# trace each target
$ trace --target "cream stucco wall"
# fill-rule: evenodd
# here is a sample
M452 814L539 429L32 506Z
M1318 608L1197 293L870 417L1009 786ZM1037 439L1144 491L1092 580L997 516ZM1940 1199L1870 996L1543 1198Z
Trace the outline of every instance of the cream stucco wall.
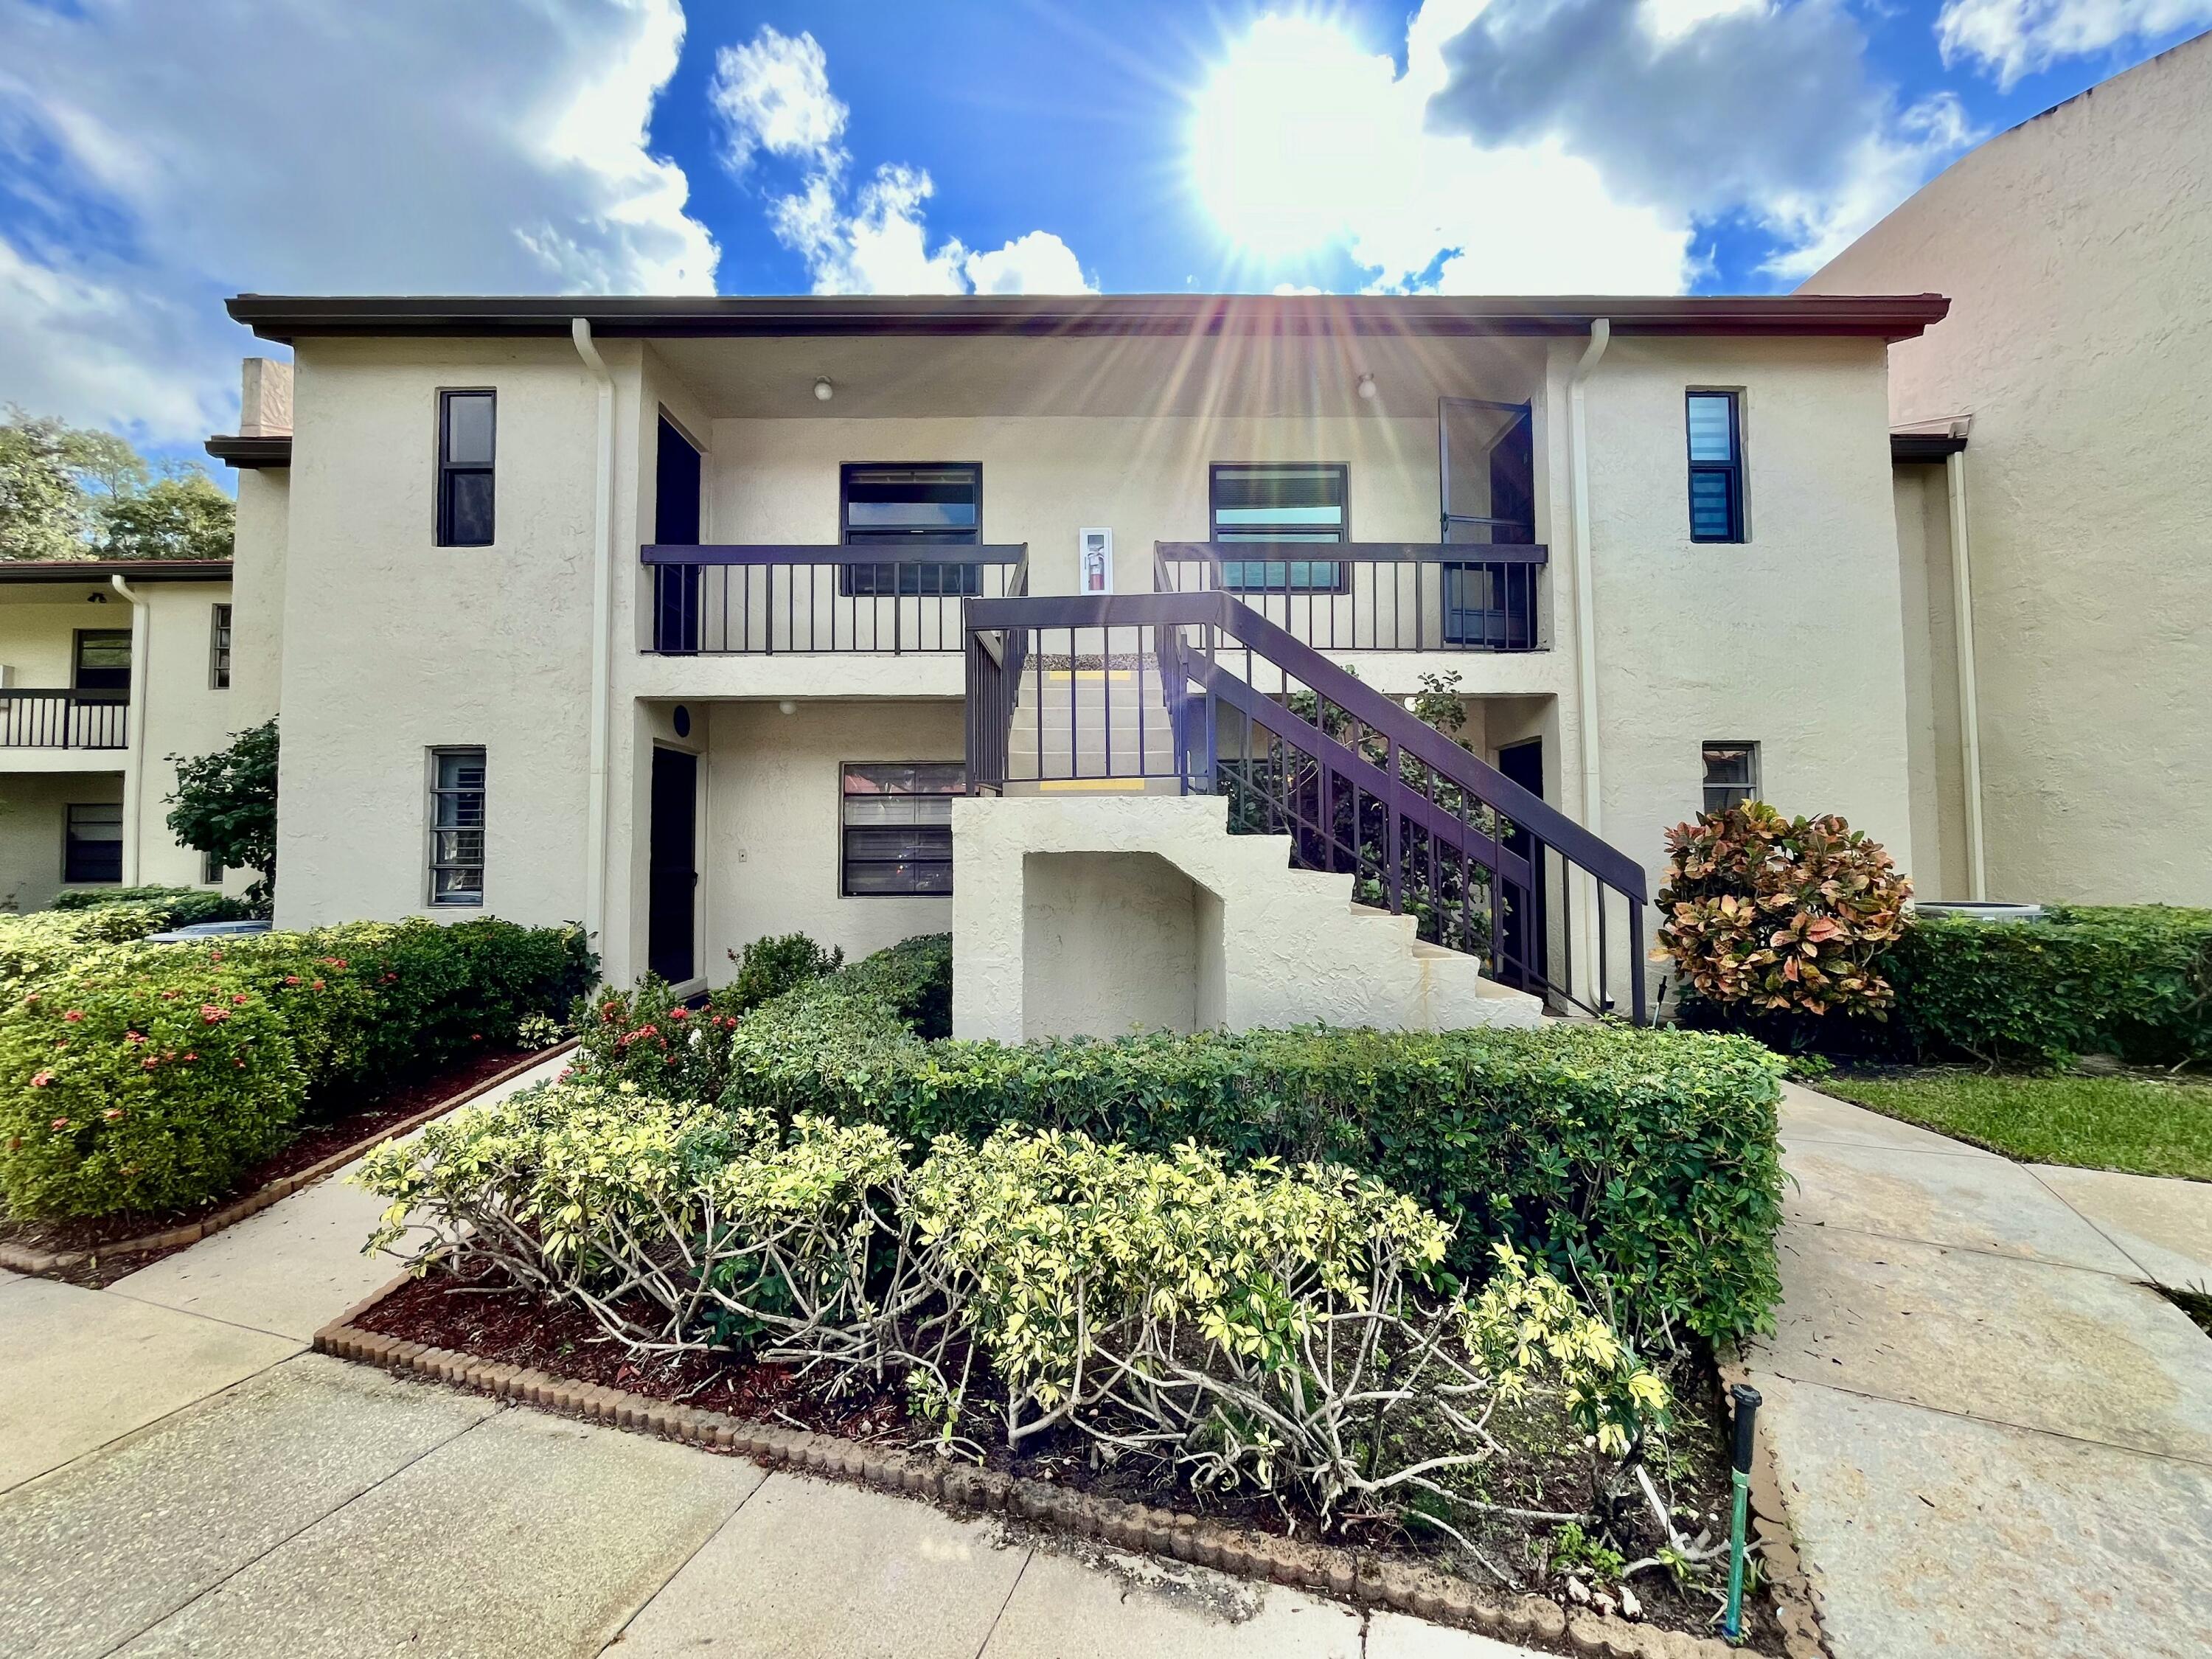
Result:
M228 582L141 582L134 587L146 611L142 654L134 663L139 727L125 750L0 748L0 810L9 820L0 834L0 901L12 890L18 909L46 903L61 884L63 806L71 802L127 801L125 879L133 833L137 850L137 881L146 884L200 886L204 872L200 854L177 844L167 827L167 798L176 788L172 754L194 756L220 748L233 728L234 692L210 684L214 607L232 597ZM82 629L132 630L135 609L103 579L64 586L0 586L0 661L10 668L12 685L65 690L72 678L75 632ZM125 787L134 757L142 772L135 791Z
M1663 831L1700 810L1704 741L1748 739L1759 743L1762 795L1789 813L1838 812L1887 845L1907 869L1912 861L1901 602L1887 429L1882 345L1877 341L1626 341L1615 340L1587 386L1603 836L1656 874L1664 864ZM1748 540L1740 544L1692 544L1688 538L1683 398L1691 386L1741 389ZM1581 763L1573 720L1564 720L1562 764L1571 772Z
M963 757L962 714L957 703L912 701L802 703L787 716L775 703L738 702L712 705L704 711L710 737L702 775L706 799L702 857L707 916L700 949L709 981L720 983L734 971L725 953L762 937L799 931L855 958L912 935L948 931L953 924L951 899L924 896L844 897L840 891L841 766L847 762L960 761Z
M246 469L239 471L233 574L234 588L233 700L234 717L241 730L278 714L283 676L284 601L289 526L289 468Z
M1972 417L1966 467L1990 897L2212 903L2212 867L2202 835L2212 787L2212 37L2198 37L1990 141L1903 204L1806 284L1823 293L1939 289L1954 296L1948 320L1892 351L1891 416L1900 424Z
M287 927L365 916L478 914L427 905L427 767L431 747L482 744L487 750L486 911L532 924L578 919L583 909L589 731L597 389L568 342L377 342L302 340L295 356L295 432L283 599L283 764L277 921ZM495 545L454 549L434 544L437 391L487 386L498 392ZM637 347L609 346L635 386Z
M295 444L288 484L260 478L245 524L284 508L281 537L255 532L253 568L281 574L284 767L279 921L287 925L424 911L428 749L482 744L489 763L487 908L528 922L581 917L587 886L598 390L568 341L307 340L297 350ZM1180 393L1176 413L854 415L840 401L807 415L717 416L748 392L725 343L602 341L613 374L606 914L600 944L611 975L627 978L643 963L651 745L680 740L708 755L702 958L719 974L729 946L796 927L857 951L948 925L945 901L837 898L835 768L838 760L959 758L957 655L676 659L644 654L648 590L635 550L652 536L657 416L664 408L706 447L703 536L719 542L833 542L842 460L980 460L986 540L1029 543L1035 592L1072 589L1078 529L1113 526L1121 589L1149 588L1154 539L1204 539L1210 461L1336 460L1349 465L1352 532L1358 539L1433 541L1437 503L1434 386L1396 382L1377 407L1315 394L1311 416L1279 385L1265 414ZM1702 738L1759 738L1771 796L1791 810L1840 810L1910 858L1903 630L1878 343L1617 339L1588 387L1606 835L1656 870L1664 828L1697 808ZM1437 342L1438 384L1534 400L1537 535L1555 550L1546 583L1548 652L1363 655L1362 677L1400 693L1423 671L1458 670L1486 711L1478 740L1545 738L1547 797L1582 816L1565 429L1565 381L1581 342ZM1682 392L1716 384L1745 388L1753 543L1694 548L1686 540ZM480 386L499 392L497 545L483 550L432 545L436 392ZM1035 368L1008 374L1007 406L1028 406L1055 376L1053 342L1035 343ZM909 342L886 341L876 363L893 383ZM696 718L691 738L675 738L669 714L680 701Z

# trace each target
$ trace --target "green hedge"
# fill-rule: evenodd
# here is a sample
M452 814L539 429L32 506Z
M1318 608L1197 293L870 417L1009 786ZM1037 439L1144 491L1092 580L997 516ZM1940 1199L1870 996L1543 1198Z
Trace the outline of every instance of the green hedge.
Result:
M2169 1066L2212 1060L2212 910L2171 907L2052 907L2041 922L1991 923L1940 915L1920 918L1886 959L1899 997L1898 1035L1911 1056L1924 1060L1977 1059L1990 1062L2058 1066L2081 1053L2112 1053L2135 1063Z
M243 920L253 914L246 902L211 890L157 886L70 889L58 893L52 903L53 910L76 911L121 905L148 908L158 914L157 931L210 921Z
M441 927L422 920L173 945L97 944L13 992L0 1010L0 1199L17 1218L166 1212L204 1203L225 1194L246 1169L275 1150L301 1114L335 1109L438 1067L480 1046L509 1042L526 1014L563 1012L591 978L593 964L578 929L528 929L489 919Z
M1558 1023L1535 1030L1480 1030L1432 1035L1320 1030L1028 1043L921 1042L904 1023L862 963L772 1002L736 1026L726 1104L879 1122L921 1147L945 1132L981 1140L1003 1122L1065 1128L1156 1152L1192 1139L1245 1158L1334 1159L1374 1175L1433 1210L1455 1229L1453 1266L1476 1273L1489 1239L1508 1238L1580 1282L1620 1328L1653 1338L1678 1325L1715 1340L1768 1328L1779 1291L1773 1248L1782 1183L1776 1140L1779 1063L1755 1043L1723 1035Z

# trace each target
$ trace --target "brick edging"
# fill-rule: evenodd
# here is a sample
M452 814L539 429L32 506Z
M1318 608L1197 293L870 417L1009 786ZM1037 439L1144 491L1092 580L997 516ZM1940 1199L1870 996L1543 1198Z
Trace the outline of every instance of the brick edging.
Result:
M190 1245L244 1220L318 1181L385 1141L405 1134L576 1046L577 1039L571 1037L528 1056L426 1109L290 1174L275 1179L196 1222L106 1244L94 1249L46 1252L0 1243L0 1268L34 1275L61 1272L96 1258L144 1254Z
M410 1279L403 1274L314 1334L314 1351L618 1428L745 1456L770 1468L780 1467L981 1513L1003 1513L1116 1547L1303 1589L1361 1607L1382 1607L1514 1642L1539 1642L1577 1654L1616 1656L1616 1659L1733 1659L1741 1651L1722 1640L1577 1610L1534 1595L1499 1601L1462 1579L1356 1550L1255 1533L1182 1512L1073 1492L1062 1486L638 1395L362 1329L352 1322Z

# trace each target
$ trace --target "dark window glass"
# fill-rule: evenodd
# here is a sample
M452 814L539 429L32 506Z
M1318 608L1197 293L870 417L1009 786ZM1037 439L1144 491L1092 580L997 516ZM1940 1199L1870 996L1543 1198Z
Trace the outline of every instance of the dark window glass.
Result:
M494 538L494 467L495 444L495 398L490 391L450 391L440 392L440 410L437 543L446 546L490 545Z
M210 683L211 689L228 689L231 682L232 605L224 604L212 606Z
M1216 465L1210 473L1211 539L1217 543L1341 543L1348 539L1346 468L1334 465ZM1224 559L1224 585L1233 592L1329 592L1341 589L1346 567L1337 561L1287 558Z
M64 879L70 884L120 882L122 871L123 808L120 803L70 805L66 809Z
M430 902L434 905L482 905L483 899L486 765L483 748L470 747L432 750Z
M1759 754L1757 743L1709 741L1703 745L1704 785L1704 810L1708 812L1718 812L1757 798L1759 788Z
M77 690L127 692L131 683L131 633L126 629L80 629L76 632L73 685Z
M981 467L974 464L847 465L841 469L841 539L844 544L906 549L980 544ZM842 590L852 596L955 596L981 594L981 566L932 562L916 557L915 561L843 566Z
M843 769L842 789L842 890L845 896L942 895L951 892L951 802L964 791L964 767L958 763L848 764Z
M1687 394L1686 415L1691 536L1694 542L1735 543L1744 540L1743 481L1738 394L1731 392L1692 392Z

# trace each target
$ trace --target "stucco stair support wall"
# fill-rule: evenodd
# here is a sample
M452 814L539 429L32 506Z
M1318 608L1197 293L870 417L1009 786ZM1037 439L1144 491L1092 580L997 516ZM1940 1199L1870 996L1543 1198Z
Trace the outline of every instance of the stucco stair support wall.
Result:
M1537 999L1484 977L1474 958L1418 941L1415 920L1352 902L1352 877L1291 869L1289 837L1229 834L1226 800L1221 797L1052 793L963 799L953 804L955 1035L1017 1042L1040 1036L1124 1035L1134 1023L1124 1014L1161 1007L1156 967L1147 941L1115 936L1122 918L1109 912L1038 917L1029 890L1031 860L1066 855L1152 855L1187 878L1197 895L1197 958L1190 998L1197 1024L1237 1030L1316 1023L1415 1030L1538 1024L1542 1013ZM1056 973L1083 973L1081 984L1040 984L1026 956L1042 927L1051 929Z

